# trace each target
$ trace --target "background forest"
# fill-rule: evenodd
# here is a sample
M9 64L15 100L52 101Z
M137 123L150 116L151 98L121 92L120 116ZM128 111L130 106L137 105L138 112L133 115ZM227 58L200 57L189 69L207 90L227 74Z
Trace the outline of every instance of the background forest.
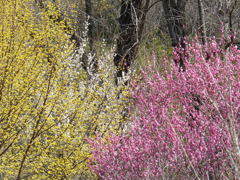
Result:
M117 179L121 180L146 179L240 179L240 147L239 143L240 133L240 41L239 37L240 15L240 0L68 0L0 0L0 180L15 179Z

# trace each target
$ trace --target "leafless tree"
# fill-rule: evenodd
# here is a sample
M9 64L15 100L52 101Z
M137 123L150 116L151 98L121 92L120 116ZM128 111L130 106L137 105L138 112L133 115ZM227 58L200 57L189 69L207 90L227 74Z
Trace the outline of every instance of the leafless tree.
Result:
M129 71L129 69L136 56L139 44L141 40L146 16L150 2L150 0L122 0L121 5L120 15L119 19L120 31L119 37L117 41L117 45L114 58L114 63L117 68L116 79L116 84L120 83L119 82L119 79L123 78L124 74L127 74Z
M98 67L98 63L96 59L95 57L94 59L96 48L95 50L94 39L94 28L93 11L93 5L92 0L85 0L85 10L87 22L87 26L88 44L89 50L85 52L84 53L82 57L82 66L86 71L89 75L90 79L92 75L94 75L97 71ZM91 60L88 56L89 52L90 53L92 57Z
M188 0L163 0L163 6L165 14L165 16L169 32L170 38L171 36L172 46L174 47L181 46L184 50L185 46L184 40L185 34L185 17L184 19L185 12L185 8L187 1ZM184 71L185 71L184 58L183 60L184 56L180 51L180 55L179 70Z
M202 43L205 44L206 42L206 31L205 16L204 9L202 0L198 0L198 6L199 14L199 18L201 33Z

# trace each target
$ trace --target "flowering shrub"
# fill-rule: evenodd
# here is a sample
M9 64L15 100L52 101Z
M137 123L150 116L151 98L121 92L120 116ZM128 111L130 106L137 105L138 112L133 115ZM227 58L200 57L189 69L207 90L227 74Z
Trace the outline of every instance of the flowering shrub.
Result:
M138 82L133 83L133 90L132 95L135 106L131 111L133 121L127 133L121 136L113 135L109 138L107 142L99 138L98 141L89 141L92 147L93 156L89 165L94 172L100 177L106 179L182 179L231 178L238 177L240 157L239 143L240 115L240 51L235 47L231 47L225 51L216 40L212 39L209 43L208 48L204 47L197 40L187 45L185 51L177 50L183 54L186 68L185 72L180 71L176 65L172 64L169 72L163 63L165 71L161 74L156 70L155 63L146 68ZM175 62L178 62L179 54L174 52L174 56Z
M33 0L14 0L12 1L0 1L0 39L0 151L0 179L70 179L79 175L84 179L89 175L93 180L95 176L90 173L86 165L87 160L90 154L89 150L89 146L85 139L87 137L95 138L95 133L100 132L107 136L109 130L116 132L121 130L120 126L123 120L121 112L125 105L123 98L117 98L119 90L115 87L111 72L109 61L111 58L104 56L105 60L99 63L99 72L93 80L89 81L79 62L79 57L74 54L75 49L70 41L64 22L55 20L59 15L59 11L51 1L45 1L47 7L46 10L41 10L37 7ZM83 55L84 47L84 41L83 41L79 50Z

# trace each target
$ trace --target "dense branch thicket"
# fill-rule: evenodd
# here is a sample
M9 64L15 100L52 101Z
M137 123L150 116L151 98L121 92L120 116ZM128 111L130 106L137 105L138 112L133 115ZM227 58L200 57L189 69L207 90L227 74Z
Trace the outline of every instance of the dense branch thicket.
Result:
M0 179L148 179L238 179L239 175L239 103L239 46L240 4L238 0L100 0L0 0ZM149 61L149 56L153 57L154 61Z

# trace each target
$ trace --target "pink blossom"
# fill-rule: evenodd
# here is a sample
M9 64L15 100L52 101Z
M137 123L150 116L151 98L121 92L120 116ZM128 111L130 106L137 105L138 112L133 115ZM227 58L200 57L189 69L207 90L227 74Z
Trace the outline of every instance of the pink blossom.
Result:
M90 162L89 166L98 176L104 179L156 179L161 177L171 179L185 179L206 178L211 175L218 179L233 171L233 166L238 166L230 161L231 157L237 142L234 141L234 136L233 129L235 129L239 138L240 118L240 51L235 47L231 47L227 50L223 49L219 43L213 38L209 43L208 48L204 47L199 41L187 42L185 53L185 60L186 72L180 72L174 63L169 72L165 70L163 75L159 73L155 65L142 72L142 79L141 83L137 83L133 82L132 98L134 99L134 107L131 108L136 112L132 117L132 122L133 126L128 133L121 136L112 135L108 143L103 143L100 138L97 142L90 141L92 148L93 157ZM178 62L180 48L172 54L177 64ZM206 62L206 51L211 56Z

